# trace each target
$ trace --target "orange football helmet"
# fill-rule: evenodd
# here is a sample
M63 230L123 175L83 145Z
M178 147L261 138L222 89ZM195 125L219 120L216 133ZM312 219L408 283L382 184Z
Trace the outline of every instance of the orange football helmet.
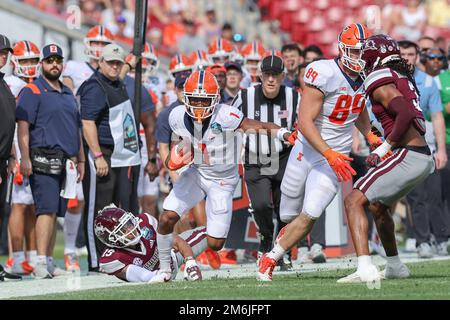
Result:
M37 76L39 64L40 56L40 50L33 42L24 40L26 41L20 41L16 43L13 49L13 53L11 57L11 61L14 67L14 75L25 78L33 78Z
M219 102L220 98L219 90L219 86L214 75L208 71L204 70L200 70L192 73L186 81L184 86L183 101L186 107L186 111L188 115L200 122L212 115L215 107Z
M256 40L251 43L249 43L242 48L242 52L244 59L244 66L251 75L254 76L256 75L258 69L258 65L262 59L266 56L266 51L262 44Z
M344 66L353 71L358 73L362 71L360 64L360 61L362 52L361 48L364 43L371 34L367 27L359 23L354 23L350 25L345 27L338 37L338 44L340 56L341 61Z
M84 43L86 47L85 54L89 57L95 59L99 59L101 55L102 51L102 47L94 46L91 45L91 42L102 42L106 45L111 43L114 41L114 37L112 33L108 28L98 25L89 29L84 39Z
M148 43L145 43L144 50L142 54L142 65L144 72L144 76L147 78L153 75L158 68L159 66L159 60L154 49L152 45Z
M208 47L208 57L212 64L217 64L224 65L226 61L232 60L234 55L235 49L232 43L226 39L218 38L210 43Z
M191 60L187 55L181 54L176 54L170 61L169 68L169 72L172 77L175 78L176 74L176 73L184 71L192 71L193 69L193 64Z
M194 70L203 70L210 66L211 64L205 51L198 49L199 50L195 50L190 56L190 58L194 65Z

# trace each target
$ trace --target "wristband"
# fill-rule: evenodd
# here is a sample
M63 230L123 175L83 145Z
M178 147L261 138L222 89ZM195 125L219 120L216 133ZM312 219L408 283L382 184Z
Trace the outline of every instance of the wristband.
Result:
M188 260L193 260L195 259L191 256L189 256L185 258L185 262L190 261Z
M285 141L284 137L283 137L285 133L289 133L290 135L290 131L285 128L280 128L277 133L277 138L281 141Z
M94 159L97 160L99 158L103 157L103 153L101 152L96 152L98 153L94 153Z
M390 151L392 146L385 140L381 145L371 152L376 154L381 158L382 158Z

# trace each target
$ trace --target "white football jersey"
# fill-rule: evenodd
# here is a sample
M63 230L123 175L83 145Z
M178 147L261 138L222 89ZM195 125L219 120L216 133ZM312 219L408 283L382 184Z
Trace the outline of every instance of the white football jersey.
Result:
M77 61L69 60L64 67L62 74L63 77L70 77L74 84L74 94L76 94L81 84L85 81L94 73L94 69L86 62Z
M195 166L203 177L207 179L227 179L236 177L238 174L238 167L242 146L242 135L240 131L236 131L239 127L244 117L241 111L235 107L223 104L218 104L215 108L210 118L208 126L201 137L200 131L203 126L192 120L186 112L186 108L183 104L174 108L169 115L169 124L174 134L190 141L194 148L194 160L192 166ZM194 130L199 133L193 135Z
M26 82L20 78L14 75L11 75L4 77L4 79L14 96L16 98L17 98L20 92L27 84L27 82Z
M315 120L315 124L323 139L330 147L339 152L346 154L350 153L352 140L352 132L354 124L359 115L365 108L365 101L363 85L363 80L359 78L354 81L340 69L337 59L314 61L307 66L304 78L305 83L319 89L324 95L324 102L321 111ZM305 137L301 137L303 143L308 143Z

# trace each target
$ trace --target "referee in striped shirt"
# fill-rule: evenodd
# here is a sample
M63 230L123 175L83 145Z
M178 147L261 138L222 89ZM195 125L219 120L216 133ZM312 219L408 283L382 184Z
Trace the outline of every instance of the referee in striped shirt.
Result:
M256 134L245 135L245 152L244 165L245 171L244 175L250 200L250 208L259 230L261 241L259 247L258 257L272 249L274 229L273 214L276 214L278 225L277 233L284 225L279 218L279 208L281 193L280 188L291 147L282 143L273 136ZM242 89L231 104L240 109L246 118L267 122L272 122L292 131L296 119L299 96L297 92L291 88L282 85L286 73L282 58L275 55L269 55L262 60L260 67L260 76L262 83L246 89ZM291 267L290 262L280 266L285 270Z

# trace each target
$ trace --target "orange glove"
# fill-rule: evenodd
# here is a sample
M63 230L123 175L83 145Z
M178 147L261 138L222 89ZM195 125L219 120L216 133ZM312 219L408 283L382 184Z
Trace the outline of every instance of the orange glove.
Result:
M18 162L16 162L16 174L15 172L13 183L16 185L23 185L23 176L20 171L20 166Z
M182 141L178 144L177 144L171 148L170 156L166 160L166 165L169 170L174 171L179 169L183 167L189 163L193 160L194 154L189 142L187 145L186 143Z
M287 140L288 141L290 145L295 145L295 141L296 141L298 135L298 131L295 129L289 136Z
M383 142L381 139L381 138L376 135L371 131L367 134L367 136L366 137L369 143L371 152L372 151L375 150L378 146L382 144Z
M336 174L340 182L345 181L351 180L353 175L356 175L356 171L345 161L352 161L353 159L330 148L324 152L324 156L328 162L330 166Z

